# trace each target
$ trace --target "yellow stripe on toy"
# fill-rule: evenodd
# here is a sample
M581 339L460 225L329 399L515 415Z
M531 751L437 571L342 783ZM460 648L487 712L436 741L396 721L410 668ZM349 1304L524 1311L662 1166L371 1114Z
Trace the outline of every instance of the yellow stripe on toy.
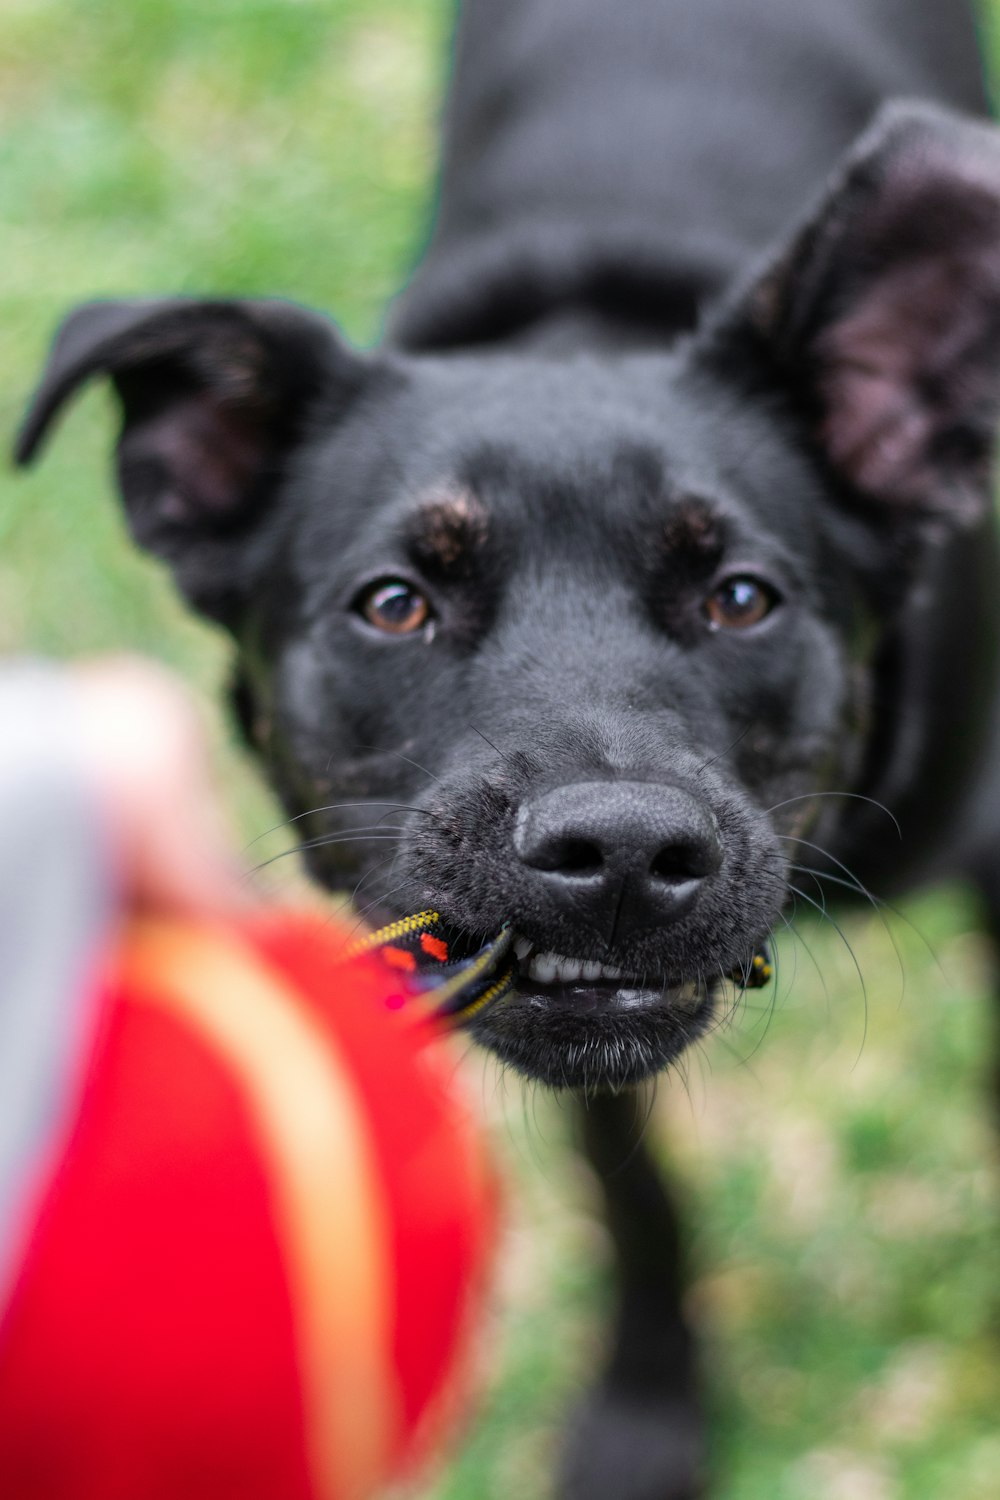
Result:
M291 984L249 955L228 933L146 921L131 930L121 964L134 994L183 1016L228 1063L242 1083L271 1177L297 1316L307 1433L324 1500L359 1500L383 1477L398 1427L395 1374L389 1345L393 1272L388 1260L386 1214L380 1198L361 1103L332 1039L309 1014Z

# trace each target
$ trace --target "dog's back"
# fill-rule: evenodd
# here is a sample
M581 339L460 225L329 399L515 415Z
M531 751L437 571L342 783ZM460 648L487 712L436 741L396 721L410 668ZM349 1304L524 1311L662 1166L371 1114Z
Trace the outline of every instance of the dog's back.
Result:
M985 112L986 100L971 11L959 0L616 0L470 0L462 8L446 129L439 212L428 253L399 311L395 336L411 349L459 347L515 337L552 314L598 313L608 325L653 340L691 325L703 303L801 214L838 158L888 97L926 97L976 114Z

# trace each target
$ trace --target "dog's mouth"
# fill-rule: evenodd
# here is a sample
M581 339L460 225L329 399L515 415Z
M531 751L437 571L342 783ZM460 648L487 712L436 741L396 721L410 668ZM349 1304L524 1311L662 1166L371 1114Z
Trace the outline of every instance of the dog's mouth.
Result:
M718 984L702 978L681 977L558 953L503 926L495 935L472 934L449 926L435 910L393 920L367 940L395 970L404 972L411 997L441 1022L457 1025L521 1074L555 1088L621 1089L661 1071L705 1031L712 1018ZM766 982L758 970L756 980L743 973L740 983Z
M672 1008L695 1007L708 998L708 986L701 980L672 980L669 976L648 971L630 972L617 965L563 955L544 949L527 938L515 936L513 945L518 964L513 993L507 1003L516 1003L516 999L569 1006L583 1014L598 1011L633 1011L660 1006Z

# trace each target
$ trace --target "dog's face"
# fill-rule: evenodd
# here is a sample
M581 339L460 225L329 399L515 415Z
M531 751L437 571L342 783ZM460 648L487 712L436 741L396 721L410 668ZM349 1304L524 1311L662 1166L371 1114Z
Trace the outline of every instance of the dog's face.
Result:
M330 885L359 885L359 903L386 915L433 906L456 932L482 938L511 921L520 943L518 995L484 1015L477 1034L519 1068L555 1084L630 1079L658 1068L705 1024L721 977L743 967L780 912L798 796L840 778L857 743L858 678L851 661L856 583L822 524L823 488L814 468L775 436L772 424L680 360L578 361L548 367L528 358L402 363L313 450L264 594L245 616L245 688L252 720L288 806L300 819L313 871ZM353 842L319 842L352 826L369 831ZM333 802L362 804L351 811L311 812Z
M519 941L518 993L477 1022L477 1037L519 1070L556 1086L625 1085L661 1068L707 1025L722 977L740 972L781 914L796 836L820 804L810 794L855 785L871 742L873 663L928 530L974 519L988 503L1000 327L1000 154L990 131L915 111L894 114L857 152L818 215L767 274L696 339L667 355L550 360L501 352L444 359L353 355L321 319L278 303L93 304L67 323L22 441L26 457L67 392L96 369L112 374L126 412L118 468L135 536L171 561L191 602L230 625L240 646L240 712L301 832L313 873L380 917L433 906L460 940L475 943L510 921Z

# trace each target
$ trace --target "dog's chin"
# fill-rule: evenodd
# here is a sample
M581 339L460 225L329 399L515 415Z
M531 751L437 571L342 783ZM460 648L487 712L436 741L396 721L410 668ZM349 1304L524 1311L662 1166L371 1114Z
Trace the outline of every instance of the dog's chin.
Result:
M637 1084L663 1070L709 1027L713 1012L713 992L702 982L677 983L622 979L608 980L571 979L540 982L529 977L519 978L514 993L473 1020L469 1029L474 1039L518 1073L555 1089L615 1091Z

